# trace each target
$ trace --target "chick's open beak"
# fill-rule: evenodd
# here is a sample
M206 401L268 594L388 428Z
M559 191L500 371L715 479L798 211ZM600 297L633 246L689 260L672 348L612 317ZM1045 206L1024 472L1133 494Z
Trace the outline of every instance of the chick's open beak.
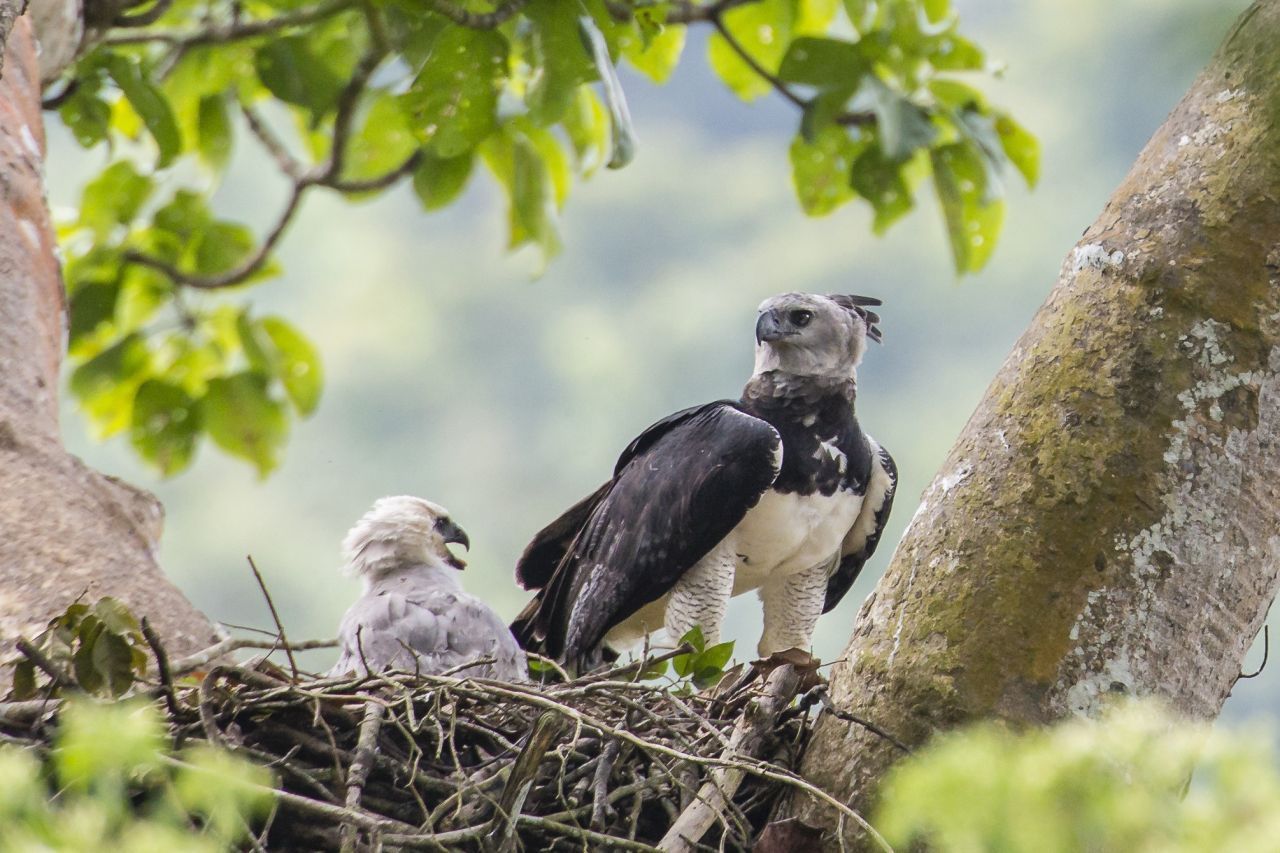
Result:
M443 541L447 544L459 544L465 549L469 551L470 543L469 537L465 531L457 525L451 521L447 521L441 530L443 537Z
M465 550L469 551L470 545L469 537L463 529L451 520L446 518L437 522L437 530L445 544L460 544ZM449 562L456 568L460 570L464 568L467 563L450 553Z

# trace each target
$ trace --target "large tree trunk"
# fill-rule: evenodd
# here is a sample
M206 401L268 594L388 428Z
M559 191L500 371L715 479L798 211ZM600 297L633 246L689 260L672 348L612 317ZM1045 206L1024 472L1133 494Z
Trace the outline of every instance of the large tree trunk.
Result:
M65 451L60 440L58 420L59 369L65 338L65 304L43 185L44 142L35 41L28 15L12 21L18 0L0 1L0 39L6 46L0 77L0 646L7 650L18 635L32 635L82 594L90 601L106 593L123 599L136 613L147 615L175 652L186 654L214 640L214 627L164 578L153 557L162 522L162 508L152 495L93 471Z
M1192 717L1211 719L1219 712L1275 594L1280 567L1280 0L1265 0L1248 9L1201 77L1150 141L1100 217L1069 256L1050 296L1003 366L921 503L885 575L862 609L847 651L832 677L833 701L913 744L966 721L995 717L1018 723L1043 723L1074 714L1094 714L1114 695L1161 696ZM806 754L805 776L861 810L872 809L877 782L901 753L865 730L825 716ZM835 827L833 814L802 801L793 810L809 822Z

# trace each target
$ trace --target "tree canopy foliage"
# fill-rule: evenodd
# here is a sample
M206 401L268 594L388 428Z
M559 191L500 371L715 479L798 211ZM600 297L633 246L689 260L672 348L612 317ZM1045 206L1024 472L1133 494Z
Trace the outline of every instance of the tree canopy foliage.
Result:
M7 744L0 748L0 767L6 782L0 797L0 818L4 827L0 848L5 853L34 850L65 851L111 849L144 853L177 850L206 853L236 849L245 841L249 824L264 817L271 804L272 773L239 756L202 743L178 750L171 748L162 716L153 706L138 700L100 704L82 697L66 706L52 742L46 752Z
M1208 732L1208 728L1177 717L1153 699L1145 703L1119 701L1099 720L1075 719L1018 734L991 722L937 738L926 749L894 768L886 778L876 825L902 850L924 841L930 850L1054 853L1076 851L1263 851L1273 849L1280 824L1276 809L1280 790L1272 741L1265 731Z
M202 436L266 474L276 465L293 418L313 412L322 388L322 368L315 348L285 318L259 316L225 293L280 274L273 253L306 194L319 189L362 200L408 180L426 212L447 208L482 168L502 187L508 202L509 247L535 246L547 260L562 248L556 220L575 179L627 164L637 149L616 64L624 63L657 83L666 81L680 61L690 27L708 27L707 61L728 87L745 101L773 92L798 107L797 131L789 153L796 194L803 210L818 217L858 198L874 209L874 230L883 231L912 208L926 181L933 180L959 273L980 269L994 248L1003 216L1003 182L1009 165L1034 183L1039 160L1035 138L966 81L966 74L997 71L980 47L961 35L948 0L717 0L707 3L636 0L321 0L157 0L139 10L94 22L86 50L47 100L84 148L108 147L111 163L84 188L78 214L59 226L71 305L71 388L100 438L127 431L136 453L166 476L188 467ZM262 148L289 184L274 223L262 234L211 209L210 198L245 135Z

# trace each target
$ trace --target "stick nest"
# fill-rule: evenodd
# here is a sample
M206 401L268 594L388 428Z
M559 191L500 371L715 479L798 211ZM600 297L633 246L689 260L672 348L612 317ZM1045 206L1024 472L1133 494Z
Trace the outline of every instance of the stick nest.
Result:
M768 721L749 754L728 747L735 725L759 711L766 678L750 670L727 676L718 690L685 693L635 679L638 667L623 667L561 683L516 685L459 677L389 674L360 678L297 680L269 662L248 665L217 665L190 683L165 680L150 692L166 709L175 746L202 739L241 753L275 771L278 803L265 826L257 827L254 848L284 851L408 849L487 850L652 850L715 772L740 771L745 779L694 849L749 849L787 788L809 788L793 772L809 733L808 715L793 708ZM11 739L47 747L57 702L8 703L0 717L0 730Z

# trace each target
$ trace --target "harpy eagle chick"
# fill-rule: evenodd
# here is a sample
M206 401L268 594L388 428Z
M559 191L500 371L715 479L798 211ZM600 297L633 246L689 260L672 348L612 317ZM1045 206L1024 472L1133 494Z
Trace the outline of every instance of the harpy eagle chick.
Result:
M493 661L457 671L457 675L516 681L527 680L526 657L503 621L485 603L463 591L456 575L466 564L446 548L453 542L469 549L469 539L443 507L417 497L397 496L380 498L344 538L345 571L363 579L363 594L344 615L339 628L340 658L329 674L367 673L366 666L376 671L391 669L432 674L454 670L470 662L492 657Z
M664 626L673 641L698 624L709 643L717 642L729 597L756 589L764 607L764 631L757 648L762 657L792 647L808 650L817 618L840 602L878 543L892 504L897 472L890 454L861 429L855 416L856 370L869 340L880 341L879 317L867 308L880 300L859 296L789 293L768 299L758 309L754 371L739 400L723 400L677 412L648 428L621 453L612 479L536 535L517 564L517 580L538 594L512 627L523 644L582 669L599 661L602 644L617 648Z

